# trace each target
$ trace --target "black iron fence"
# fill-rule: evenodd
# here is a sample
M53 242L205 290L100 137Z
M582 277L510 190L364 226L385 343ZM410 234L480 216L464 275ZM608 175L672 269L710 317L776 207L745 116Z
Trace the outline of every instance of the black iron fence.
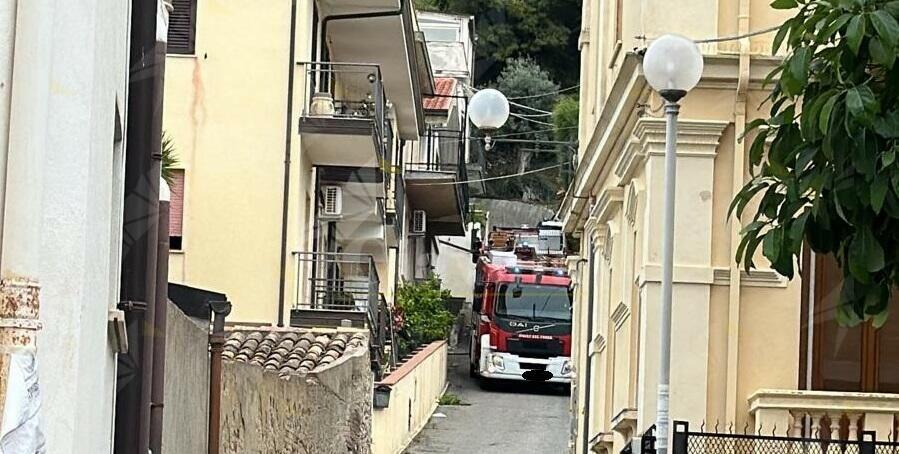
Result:
M872 431L861 431L856 439L829 438L826 431L823 438L818 436L806 437L788 435L790 428L781 429L782 435L778 435L778 429L773 427L770 433L760 431L753 433L747 428L741 433L735 432L732 425L722 431L706 431L704 425L697 431L692 430L687 422L675 421L671 435L669 454L899 454L899 442L879 440L876 433ZM626 446L620 453L635 453L635 446L639 446L642 454L657 454L655 426L651 426L634 444ZM893 438L891 433L888 439Z

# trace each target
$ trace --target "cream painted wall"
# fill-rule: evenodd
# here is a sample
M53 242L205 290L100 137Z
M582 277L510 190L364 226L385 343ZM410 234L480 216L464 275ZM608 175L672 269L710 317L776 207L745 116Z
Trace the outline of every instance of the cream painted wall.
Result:
M658 375L660 278L664 126L658 109L662 101L648 90L628 95L625 80L640 79L639 72L622 72L626 52L616 52L615 6L623 3L621 49L646 46L647 40L670 31L698 39L734 34L738 29L739 0L641 1L584 1L581 40L581 70L580 179L574 187L584 188L577 196L590 198L581 214L571 215L566 229L582 235L582 257L588 257L587 238L597 238L594 295L589 295L590 278L586 262L577 275L574 350L577 378L574 397L577 407L572 446L580 454L583 439L586 387L592 387L589 436L600 442L600 448L617 453L628 439L654 423ZM739 292L731 292L729 277L733 260L732 229L726 212L732 196L738 143L735 125L739 42L702 45L706 59L706 79L682 103L679 153L676 228L671 410L673 418L691 421L732 420L741 427L748 420L747 397L762 387L794 389L798 383L800 279L789 282L765 274L748 278L743 275ZM771 33L749 39L750 89L746 96L747 122L766 113L757 110L767 94L760 86L770 64ZM749 0L751 31L782 23L787 13L771 10L766 0ZM593 352L594 371L591 383L583 383L588 352ZM587 333L587 306L592 302L595 314L593 333ZM641 119L635 113L641 98L654 110ZM633 421L621 413L630 407L638 410ZM625 418L613 429L612 417ZM764 258L756 261L764 269Z
M262 8L257 0L209 0L198 3L196 53L192 56L169 56L167 63L164 127L175 144L180 162L185 171L183 250L171 253L170 280L226 293L234 306L231 321L274 323L277 319L282 200L289 54L290 0L271 0ZM299 134L293 133L289 206L287 285L285 311L289 311L295 292L291 250L305 249L311 169L299 146ZM311 2L298 2L296 41L296 61L310 60ZM303 104L304 73L297 65L294 89L294 106L292 130L296 131L296 120Z

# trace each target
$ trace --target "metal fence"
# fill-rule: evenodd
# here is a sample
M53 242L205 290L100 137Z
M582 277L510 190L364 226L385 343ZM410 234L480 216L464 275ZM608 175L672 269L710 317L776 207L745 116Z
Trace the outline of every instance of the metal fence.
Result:
M706 432L704 426L698 431L692 431L688 423L681 421L675 421L671 435L670 454L899 454L899 443L891 441L878 440L875 431L861 431L856 439L829 438L828 433L823 431L824 437L802 437L777 434L777 428L773 428L770 433L759 432L751 433L747 427L742 433L735 433L732 425L722 432ZM651 426L636 443L642 454L656 454L655 426ZM635 451L634 445L628 445L620 453L631 453ZM788 433L791 428L782 428L782 433Z
M379 278L373 258L366 254L307 252L294 252L297 289L294 309L313 309L339 311L368 312L369 320L372 326L378 319L379 297Z

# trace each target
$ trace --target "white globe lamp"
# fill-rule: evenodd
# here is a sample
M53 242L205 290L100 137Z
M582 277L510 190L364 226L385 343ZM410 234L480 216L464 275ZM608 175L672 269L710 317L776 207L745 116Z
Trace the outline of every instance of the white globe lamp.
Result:
M488 88L489 89L483 89L474 94L470 100L468 108L468 114L469 118L476 128L485 133L485 148L489 151L492 147L491 133L502 127L508 119L510 112L509 102L504 94L497 90Z
M683 36L672 34L668 34L660 37L651 43L643 59L643 69L647 82L667 101L676 102L697 85L703 72L703 60L701 52L695 42Z

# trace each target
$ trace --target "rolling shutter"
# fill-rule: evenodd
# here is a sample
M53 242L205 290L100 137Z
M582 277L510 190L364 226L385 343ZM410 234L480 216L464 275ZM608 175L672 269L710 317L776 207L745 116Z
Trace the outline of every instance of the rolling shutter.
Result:
M196 20L197 0L172 0L172 4L174 8L169 18L167 53L172 54L194 54L195 50Z
M180 169L176 169L172 171L172 184L170 185L171 195L170 210L169 233L170 237L182 237L183 213L184 191L184 170Z

